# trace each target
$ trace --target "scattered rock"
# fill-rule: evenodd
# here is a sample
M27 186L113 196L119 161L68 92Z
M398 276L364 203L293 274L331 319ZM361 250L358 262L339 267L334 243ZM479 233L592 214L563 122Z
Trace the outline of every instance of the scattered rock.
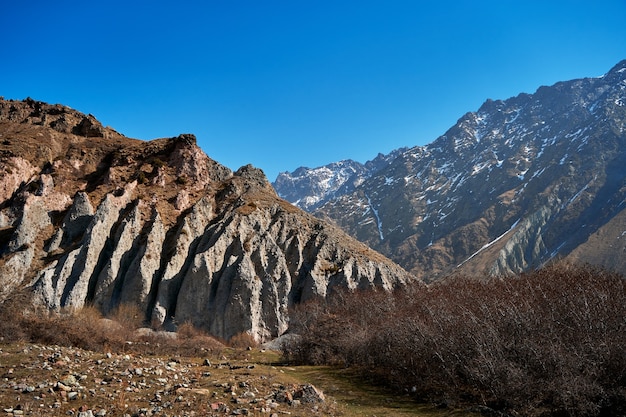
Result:
M323 393L314 386L310 384L300 386L294 393L293 396L295 399L299 399L303 403L320 403L325 401L325 397Z
M260 371L254 371L250 363L231 359L215 369L214 375L202 371L208 358L200 359L176 357L168 359L134 354L108 355L71 348L30 345L21 347L14 352L0 351L5 360L22 364L13 370L13 382L0 385L0 403L7 404L6 398L15 399L16 393L31 404L35 401L55 415L71 415L75 417L105 417L109 415L124 415L125 405L142 404L142 408L135 409L130 416L189 415L180 411L193 409L201 404L210 405L210 411L216 415L269 415L273 413L298 414L298 410L314 410L324 399L324 394L312 385L285 385L271 381ZM24 415L21 404L0 409L11 416ZM51 362L59 362L61 358L66 362L62 368L48 367ZM16 357L6 359L10 355Z

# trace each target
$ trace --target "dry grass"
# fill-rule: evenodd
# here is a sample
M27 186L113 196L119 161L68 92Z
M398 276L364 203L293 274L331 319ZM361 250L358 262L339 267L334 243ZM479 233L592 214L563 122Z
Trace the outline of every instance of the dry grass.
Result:
M377 381L366 378L357 369L338 366L287 366L283 368L285 373L299 380L305 380L322 389L326 395L331 396L337 403L336 409L343 415L347 416L430 417L479 417L478 413L462 409L452 409L443 410L431 404L416 402L409 392L401 390L397 391L381 386Z
M164 332L150 332L140 336L133 330L139 324L137 310L130 306L121 306L105 318L96 309L88 307L74 313L52 314L26 309L26 294L16 294L0 306L1 314L12 319L0 322L0 402L4 409L21 409L27 416L57 416L76 415L81 411L104 412L110 416L133 416L164 415L177 416L210 415L231 415L234 411L259 416L272 414L305 416L448 416L453 414L418 405L408 397L396 398L390 393L333 367L293 367L279 364L279 353L259 349L248 334L244 333L231 338L229 348L187 323L181 325L176 337ZM283 392L298 393L298 387L312 383L326 393L326 400L317 404L287 400Z
M0 392L0 403L5 409L18 408L26 415L43 416L75 415L79 410L104 411L109 415L143 416L148 415L226 415L237 409L245 409L253 415L259 415L273 403L279 409L300 411L303 415L315 415L312 407L275 402L274 398L280 387L295 386L292 378L276 378L278 373L267 360L260 360L262 352L230 348L189 324L182 324L176 334L155 331L139 333L135 330L141 323L139 311L131 306L120 306L105 319L95 308L87 307L75 312L49 313L42 310L27 309L28 294L15 294L0 306L0 314L11 319L0 322ZM248 338L241 334L233 343L250 345ZM229 412L212 412L212 406ZM260 363L252 364L252 353ZM57 383L74 378L77 382Z

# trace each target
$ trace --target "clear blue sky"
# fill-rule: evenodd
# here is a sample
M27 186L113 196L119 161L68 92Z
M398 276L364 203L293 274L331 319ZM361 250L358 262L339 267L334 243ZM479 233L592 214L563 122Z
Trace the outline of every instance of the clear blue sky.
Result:
M234 170L248 162L263 169L272 182L280 171L291 171L300 166L314 167L347 158L363 162L399 147L429 144L467 112L477 110L486 98L503 99L566 79L601 75L626 56L626 0L427 1L255 0L160 1L34 1L3 1L0 10L0 96L16 99L30 98L65 105L96 116L99 120L131 138L150 139L194 132L202 149L212 158Z

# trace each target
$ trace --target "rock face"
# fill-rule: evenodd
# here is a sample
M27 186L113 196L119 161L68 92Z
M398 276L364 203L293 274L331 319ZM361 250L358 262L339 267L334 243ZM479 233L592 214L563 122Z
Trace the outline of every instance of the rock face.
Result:
M333 227L279 199L261 171L247 165L234 173L206 156L197 146L193 134L145 142L129 139L66 107L27 100L22 102L0 101L0 221L0 297L26 285L32 292L34 300L54 310L79 309L90 303L106 313L123 304L134 304L144 312L146 321L172 330L179 323L190 322L224 339L246 331L261 342L279 336L289 328L289 307L304 300L325 296L336 287L389 289L416 280L402 268Z
M319 217L331 220L364 243L386 255L416 275L428 281L456 271L474 274L509 274L536 267L555 258L567 258L598 264L626 274L626 230L623 226L626 192L626 61L622 61L602 77L573 80L538 89L534 94L522 94L504 101L487 100L476 112L467 113L443 135L427 146L408 149L357 187L351 192L338 194L314 212Z

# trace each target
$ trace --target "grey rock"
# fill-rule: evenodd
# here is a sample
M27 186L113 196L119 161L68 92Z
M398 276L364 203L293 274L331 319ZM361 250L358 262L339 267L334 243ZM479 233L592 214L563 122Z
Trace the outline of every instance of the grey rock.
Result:
M34 285L35 291L39 299L51 308L57 309L63 307L81 308L86 303L89 286L101 256L109 240L113 226L118 220L120 210L128 204L133 184L129 184L128 189L120 196L115 196L111 194L107 194L92 219L84 235L82 243L79 247L44 269L40 274Z
M293 333L287 333L264 343L260 346L264 349L280 351L286 346L288 346L293 343L297 343L301 338L301 336Z
M123 283L119 297L121 304L132 304L137 305L140 311L148 311L149 295L156 275L160 267L162 250L166 235L165 229L158 211L153 210L151 218L146 232L142 233L145 237L145 241L142 240L138 242L139 247L136 251L124 276Z
M106 264L99 274L96 282L95 293L93 297L94 304L101 310L106 313L115 307L114 289L124 287L124 279L126 271L125 264L135 240L140 234L142 227L140 212L136 204L122 221L113 239L115 243L115 247Z
M39 233L42 229L50 224L50 220L48 214L48 210L43 200L38 197L32 197L27 199L22 208L22 214L12 238L9 243L8 248L9 252L15 252L33 244Z
M90 202L88 195L83 192L78 192L74 197L72 206L64 218L61 228L59 228L50 242L46 250L50 252L57 250L61 246L66 246L84 233L92 218L94 213L94 209Z
M183 274L186 266L189 262L189 254L195 251L194 246L213 216L213 204L206 198L202 198L192 209L188 216L184 217L176 233L176 237L173 251L173 255L169 258L159 284L157 297L155 306L152 313L152 320L161 324L165 323L166 319L171 319L172 315L172 307L176 302L177 295L181 284Z
M318 389L313 385L309 384L306 384L301 386L294 392L293 397L303 403L319 403L325 401L325 396L322 391Z

